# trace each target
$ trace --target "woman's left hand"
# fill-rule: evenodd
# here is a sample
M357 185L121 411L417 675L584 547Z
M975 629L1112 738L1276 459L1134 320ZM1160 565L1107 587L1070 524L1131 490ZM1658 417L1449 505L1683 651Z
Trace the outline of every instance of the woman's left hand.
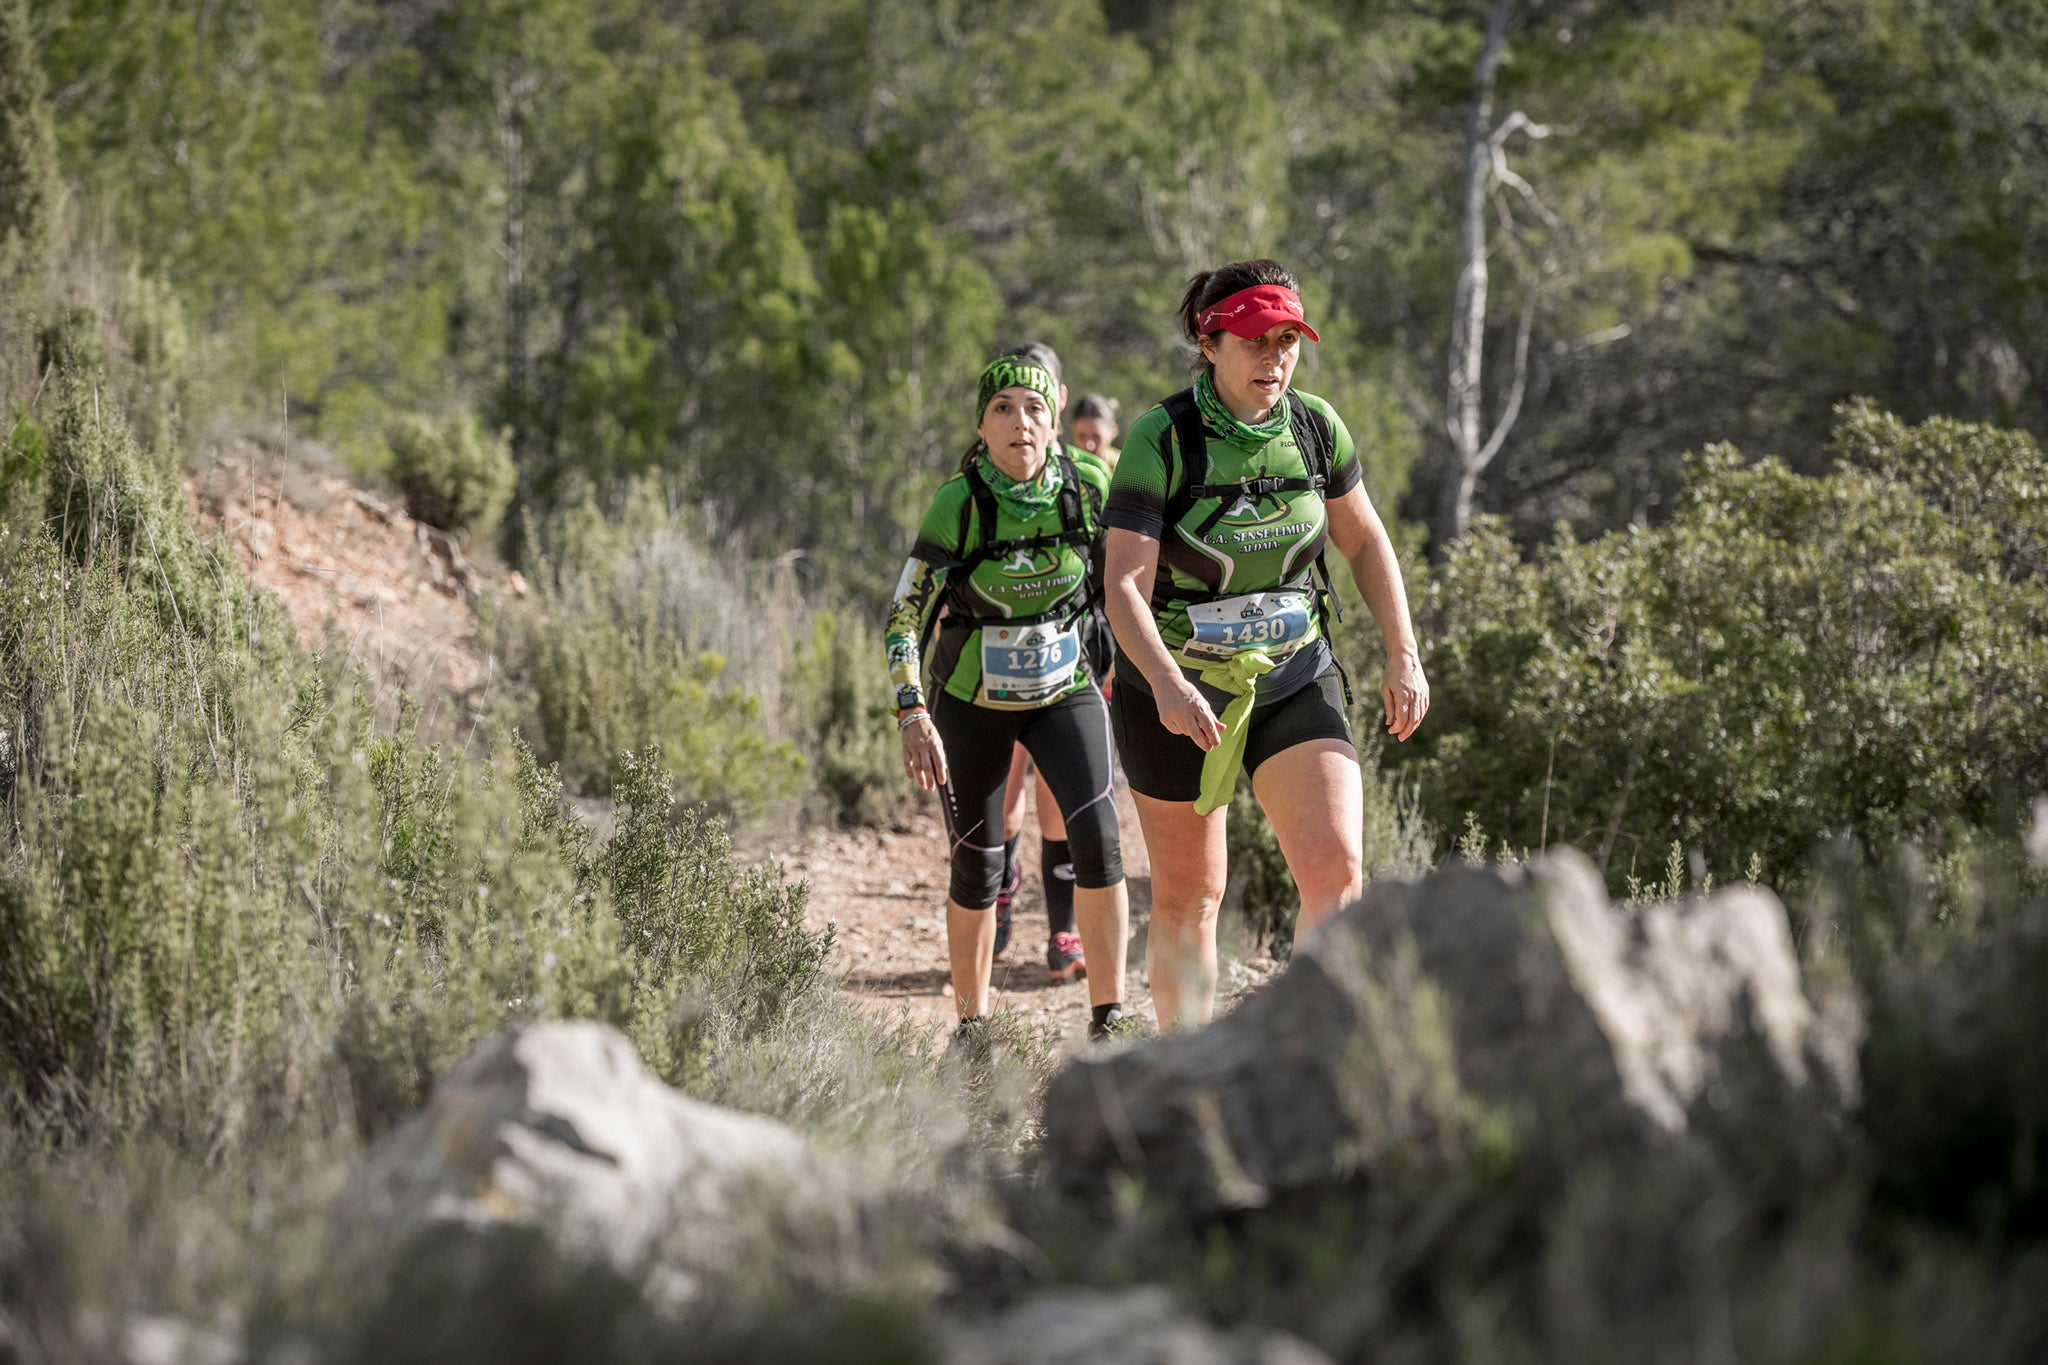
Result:
M1384 675L1381 689L1389 734L1403 742L1415 732L1429 709L1429 688L1417 655L1405 650L1390 658Z
M948 781L948 767L943 743L928 713L921 708L913 715L906 716L901 735L906 775L927 791L943 787Z

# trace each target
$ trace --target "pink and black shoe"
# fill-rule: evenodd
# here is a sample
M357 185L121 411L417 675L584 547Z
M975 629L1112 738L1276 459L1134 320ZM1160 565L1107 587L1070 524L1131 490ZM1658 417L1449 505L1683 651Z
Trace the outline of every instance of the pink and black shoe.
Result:
M1052 982L1061 983L1078 981L1086 978L1087 970L1081 940L1076 932L1064 931L1052 935L1046 951L1046 960Z
M994 909L996 918L994 946L992 955L999 956L1007 946L1011 933L1013 901L1021 887L1023 872L1021 861L1008 861L1006 865L1003 883L998 892Z

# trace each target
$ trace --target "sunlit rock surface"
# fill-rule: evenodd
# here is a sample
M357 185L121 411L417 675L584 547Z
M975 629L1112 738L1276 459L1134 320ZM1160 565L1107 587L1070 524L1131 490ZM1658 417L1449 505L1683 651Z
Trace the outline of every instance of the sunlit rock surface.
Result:
M1536 1143L1561 1153L1690 1149L1698 1105L1757 1104L1759 1070L1767 1107L1823 1077L1836 1095L1853 1091L1854 1039L1833 1038L1807 998L1783 908L1770 893L1746 886L1683 902L1615 907L1588 859L1566 848L1519 869L1450 868L1420 880L1382 882L1328 924L1273 984L1206 1029L1075 1061L1052 1084L1046 1104L1046 1154L1052 1181L1067 1193L1103 1201L1129 1176L1194 1215L1260 1206L1281 1192ZM1746 1067L1742 1086L1720 1085L1728 1066Z

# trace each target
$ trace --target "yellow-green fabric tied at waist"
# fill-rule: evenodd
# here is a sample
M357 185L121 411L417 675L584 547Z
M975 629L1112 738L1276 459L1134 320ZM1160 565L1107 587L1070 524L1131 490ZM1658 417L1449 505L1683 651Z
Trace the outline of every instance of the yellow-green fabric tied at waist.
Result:
M1251 708L1255 699L1257 678L1277 667L1274 659L1263 649L1242 650L1226 662L1205 667L1200 674L1200 681L1233 696L1219 719L1223 732L1218 744L1204 755L1199 794L1194 806L1195 814L1204 816L1229 802L1242 764Z

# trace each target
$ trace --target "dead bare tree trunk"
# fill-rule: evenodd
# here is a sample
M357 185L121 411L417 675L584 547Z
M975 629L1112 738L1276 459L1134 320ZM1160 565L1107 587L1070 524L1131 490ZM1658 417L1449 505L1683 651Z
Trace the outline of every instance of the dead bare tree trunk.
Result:
M1440 550L1463 538L1469 524L1478 480L1503 444L1520 411L1526 380L1529 335L1533 321L1533 303L1525 301L1517 345L1512 390L1490 434L1483 427L1484 355L1489 285L1489 248L1486 218L1489 200L1505 179L1529 195L1528 186L1506 170L1502 150L1506 137L1519 130L1541 137L1549 132L1516 113L1496 127L1493 114L1496 77L1524 0L1497 0L1475 68L1473 100L1467 122L1461 174L1459 267L1455 289L1448 360L1446 427L1452 450L1452 463L1442 491L1436 538Z

